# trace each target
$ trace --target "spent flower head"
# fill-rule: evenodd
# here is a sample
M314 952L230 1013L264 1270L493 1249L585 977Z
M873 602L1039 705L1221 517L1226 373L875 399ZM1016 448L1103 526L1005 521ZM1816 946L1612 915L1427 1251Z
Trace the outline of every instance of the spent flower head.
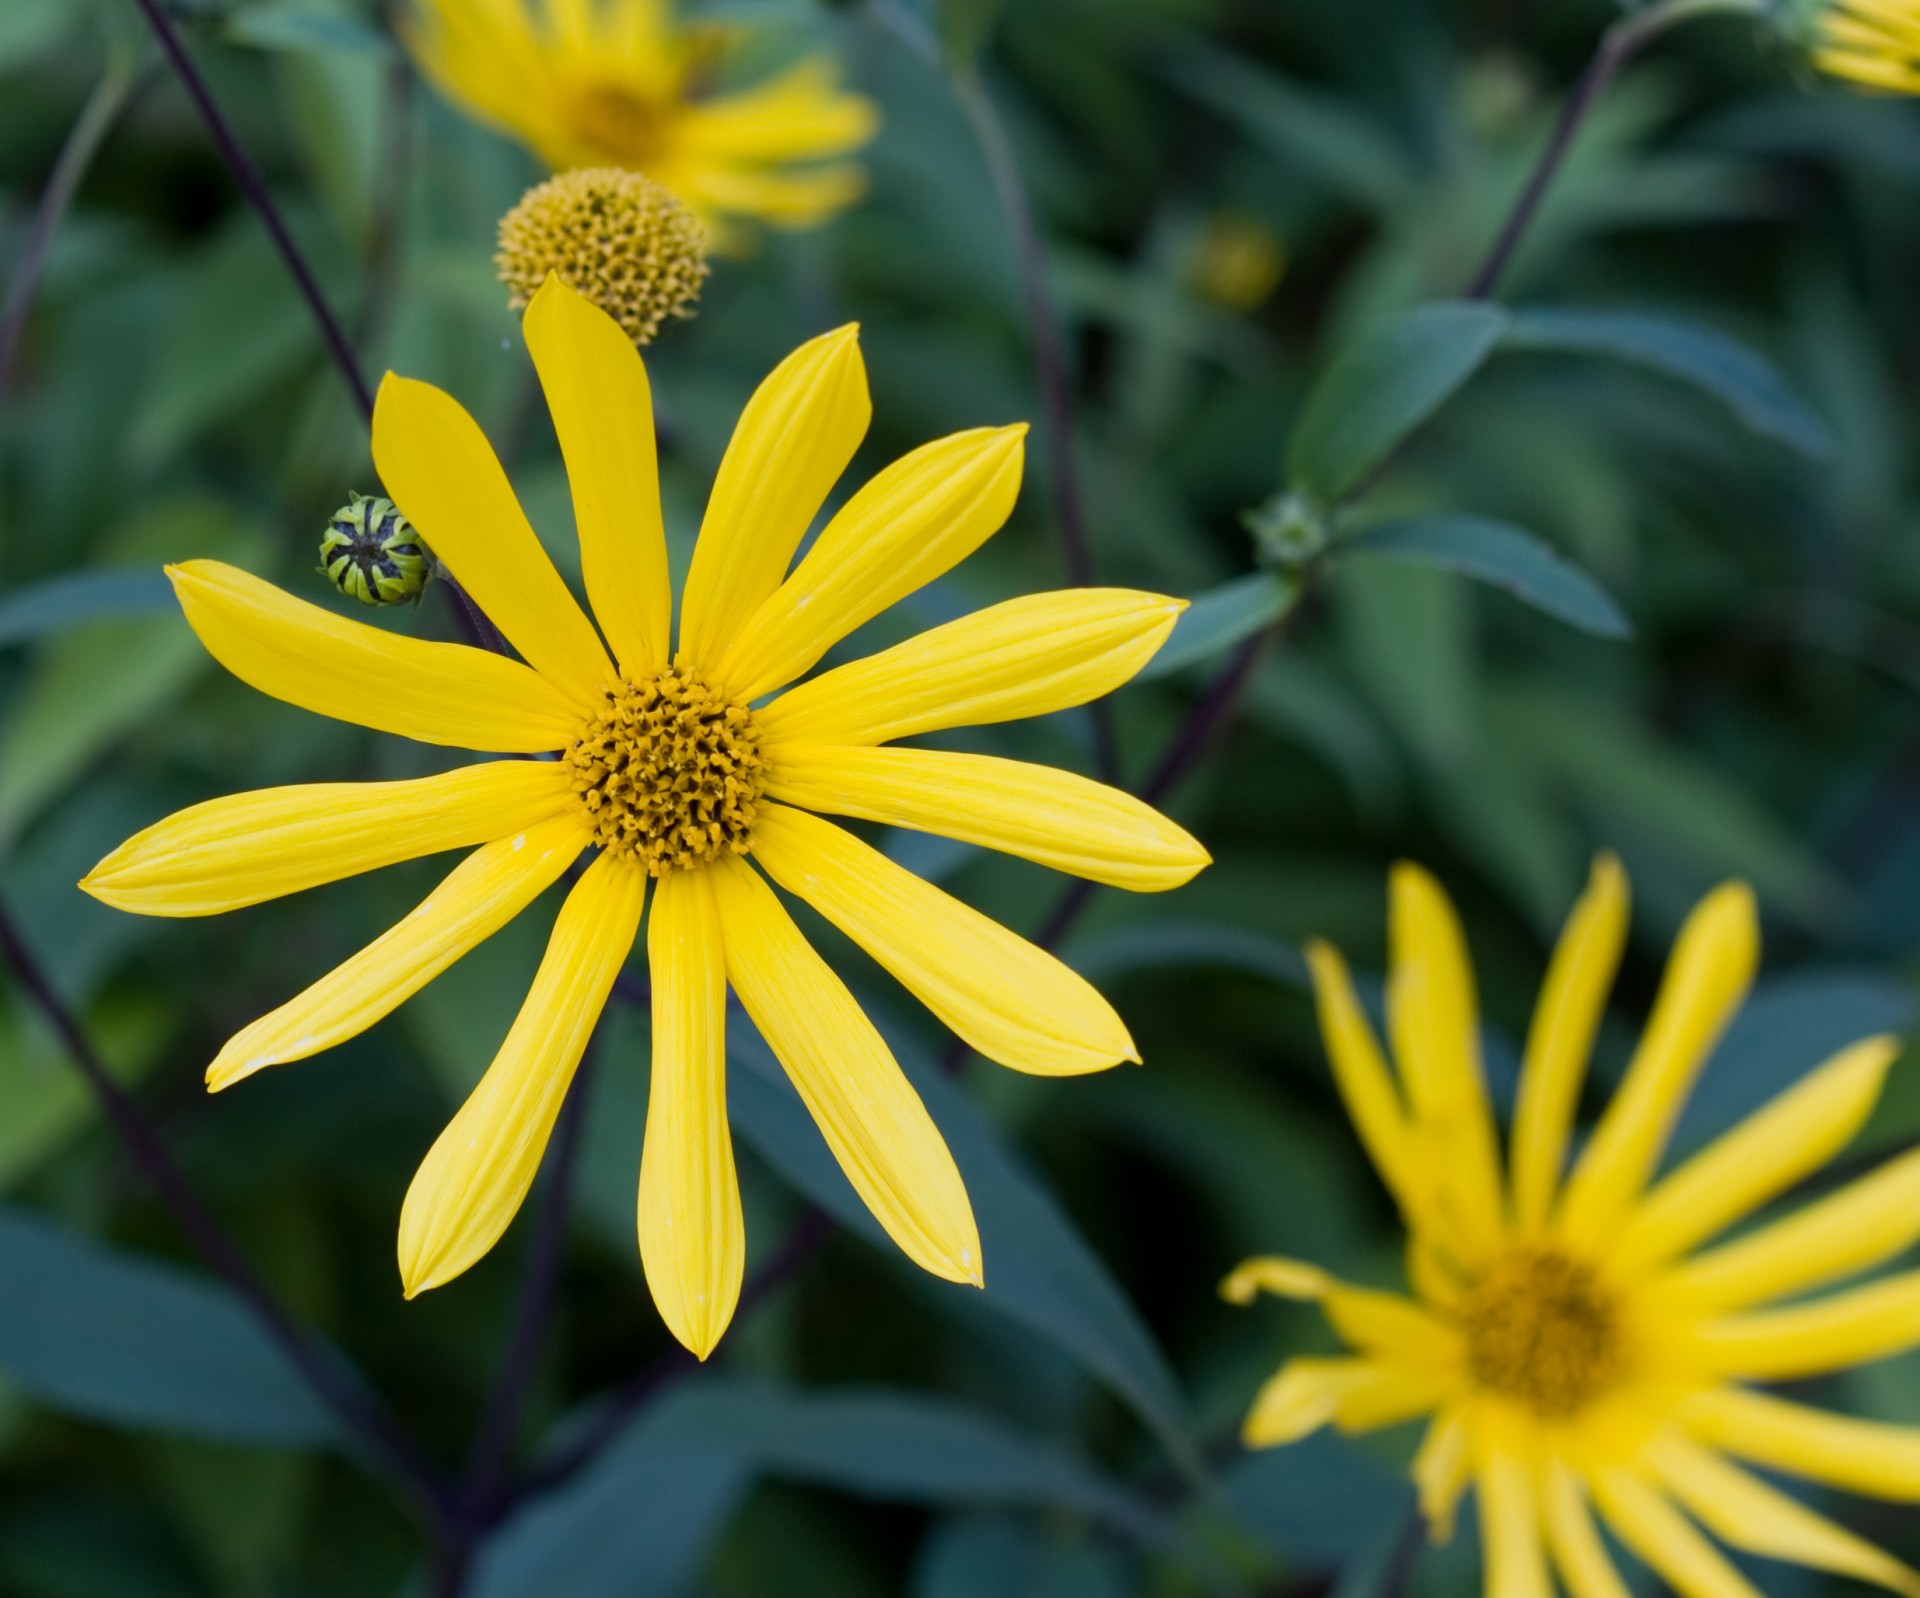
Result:
M1308 950L1323 1034L1342 1099L1406 1225L1409 1296L1342 1283L1313 1265L1274 1257L1247 1260L1222 1285L1228 1299L1246 1304L1261 1290L1317 1303L1352 1353L1290 1360L1258 1394L1243 1431L1250 1446L1285 1445L1329 1423L1348 1433L1429 1417L1412 1472L1433 1536L1444 1539L1464 1491L1476 1492L1489 1598L1549 1598L1559 1584L1579 1598L1622 1598L1628 1591L1600 1535L1598 1520L1675 1591L1704 1598L1755 1598L1755 1591L1711 1541L1920 1594L1920 1574L1752 1473L1748 1465L1901 1501L1920 1499L1920 1428L1849 1419L1761 1389L1885 1357L1920 1344L1920 1271L1809 1295L1886 1264L1920 1238L1920 1151L1744 1231L1738 1225L1826 1163L1866 1121L1900 1045L1886 1036L1855 1042L1704 1148L1662 1172L1662 1155L1697 1074L1749 990L1760 947L1752 893L1736 882L1709 894L1682 928L1648 1025L1606 1112L1577 1152L1571 1135L1593 1041L1626 937L1628 885L1616 861L1602 857L1558 944L1528 1035L1510 1143L1504 1162L1483 1078L1473 973L1453 906L1425 872L1403 865L1393 874L1384 1052L1336 951L1321 943Z
M666 187L639 173L615 166L566 171L533 187L500 221L496 265L514 308L525 307L552 272L612 317L638 346L650 344L667 318L689 319L708 273L706 228Z
M1208 861L1197 841L1136 798L1067 772L980 754L890 746L912 735L1050 713L1112 691L1152 658L1185 604L1146 592L1084 588L1012 599L801 682L836 642L977 550L1011 513L1022 475L1025 426L977 427L914 449L849 496L794 566L801 541L865 435L871 406L854 326L816 337L783 360L747 403L719 469L673 623L648 377L634 344L608 316L554 276L536 293L523 322L571 483L590 620L544 552L483 432L457 401L434 386L388 374L373 416L373 459L390 494L522 659L398 635L312 607L231 566L199 560L169 570L188 621L214 656L243 680L296 706L425 742L504 755L415 780L280 788L210 800L158 822L103 859L82 885L105 903L146 915L195 916L236 909L413 857L472 850L419 906L361 953L228 1041L207 1072L213 1089L328 1048L372 1026L591 856L566 895L531 990L491 1067L425 1157L401 1211L398 1263L408 1296L451 1280L492 1248L524 1198L582 1052L647 916L654 1054L638 1204L640 1252L653 1297L673 1334L704 1358L729 1323L741 1286L745 1235L726 1110L725 1041L728 987L787 1071L852 1185L903 1251L932 1273L979 1284L984 1264L968 1197L943 1138L871 1021L794 923L775 887L810 903L983 1056L1036 1075L1078 1075L1138 1057L1125 1025L1093 987L1059 960L893 862L821 812L946 835L1134 891L1177 887Z

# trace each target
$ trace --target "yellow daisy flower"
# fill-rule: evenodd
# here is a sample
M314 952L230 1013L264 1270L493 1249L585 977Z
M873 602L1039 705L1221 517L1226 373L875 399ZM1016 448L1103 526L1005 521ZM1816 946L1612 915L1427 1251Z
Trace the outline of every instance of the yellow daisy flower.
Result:
M1287 1444L1328 1423L1350 1433L1431 1415L1412 1470L1434 1536L1444 1538L1463 1490L1475 1486L1491 1598L1550 1598L1558 1581L1576 1598L1627 1598L1594 1516L1683 1598L1758 1598L1707 1535L1740 1549L1920 1594L1920 1574L1765 1482L1749 1464L1896 1500L1920 1501L1920 1430L1832 1415L1752 1385L1841 1369L1920 1344L1920 1272L1905 1272L1808 1300L1797 1296L1880 1265L1920 1237L1920 1151L1797 1210L1716 1242L1729 1227L1827 1162L1866 1120L1899 1045L1877 1036L1845 1049L1705 1149L1656 1176L1671 1129L1700 1067L1747 992L1759 956L1755 903L1744 884L1724 884L1697 906L1677 940L1651 1019L1617 1093L1577 1158L1567 1152L1586 1062L1627 931L1628 892L1619 864L1603 856L1559 943L1527 1039L1506 1179L1481 1072L1472 969L1454 909L1428 874L1406 865L1393 874L1386 1015L1393 1065L1382 1051L1335 950L1309 949L1322 1028L1340 1091L1362 1141L1407 1222L1410 1297L1343 1284L1313 1266L1273 1257L1245 1262L1222 1287L1238 1303L1262 1290L1318 1303L1352 1354L1291 1360L1260 1392L1243 1428L1250 1446Z
M872 101L840 90L832 62L818 55L739 93L708 94L703 84L735 38L727 29L677 27L668 0L416 0L407 41L419 65L449 99L527 146L554 170L611 165L644 171L710 220L742 216L796 229L816 225L858 198L865 183L859 166L841 159L866 144L878 126Z
M112 852L81 885L107 904L146 915L197 916L232 910L416 856L474 849L409 916L329 975L232 1038L207 1071L212 1089L330 1047L374 1024L594 852L566 897L529 995L491 1067L426 1157L405 1198L398 1257L408 1296L451 1280L492 1247L524 1198L585 1043L638 934L649 883L654 1067L638 1202L639 1246L654 1299L673 1334L704 1358L729 1322L741 1282L744 1231L725 1109L724 1020L729 985L789 1075L851 1183L902 1250L935 1275L981 1284L983 1259L967 1195L941 1136L869 1019L784 910L770 882L811 903L985 1057L1036 1075L1076 1075L1138 1058L1124 1024L1089 984L1052 956L893 863L818 811L944 834L1134 891L1174 888L1208 860L1193 838L1132 796L1065 772L986 755L883 747L915 734L1047 713L1091 700L1133 677L1165 638L1184 602L1116 588L1045 593L1000 603L793 686L842 637L974 552L1010 514L1022 475L1024 426L972 429L915 449L852 494L789 573L802 537L865 434L871 408L854 326L811 340L780 364L748 402L720 467L680 600L675 648L648 382L640 354L613 320L554 277L528 306L523 329L563 448L596 630L542 550L486 437L449 394L389 373L373 419L373 458L390 496L526 663L466 646L400 637L305 604L241 570L202 560L169 569L187 619L216 660L257 689L309 710L426 742L517 756L407 781L287 787L215 799L165 819Z
M1920 0L1825 0L1812 23L1814 64L1824 72L1873 89L1905 94L1920 94Z

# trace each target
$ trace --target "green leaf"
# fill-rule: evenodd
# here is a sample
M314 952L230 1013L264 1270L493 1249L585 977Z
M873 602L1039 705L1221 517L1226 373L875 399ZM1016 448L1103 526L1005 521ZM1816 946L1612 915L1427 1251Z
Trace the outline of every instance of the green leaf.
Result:
M1291 440L1287 456L1290 484L1329 505L1349 495L1476 373L1496 347L1507 325L1507 313L1494 306L1469 303L1434 303L1409 310L1366 333L1336 357L1309 394Z
M1508 591L1523 602L1584 631L1610 638L1630 637L1631 625L1621 608L1594 578L1531 534L1503 522L1472 515L1432 515L1394 521L1343 537L1335 547L1343 555L1367 555L1459 572Z
M930 1291L964 1294L1049 1339L1126 1400L1180 1461L1192 1467L1195 1459L1185 1404L1168 1364L1137 1313L1057 1203L959 1089L941 1073L914 1059L896 1035L888 1038L945 1137L966 1182L980 1231L987 1282L985 1291L929 1280ZM892 1255L898 1253L848 1184L780 1068L757 1035L743 1025L730 1034L730 1059L747 1068L729 1072L729 1107L736 1129L775 1170L837 1219Z
M1637 313L1535 308L1513 312L1502 342L1508 351L1599 354L1648 369L1690 385L1719 402L1750 431L1818 460L1830 459L1835 449L1828 425L1767 358L1745 344L1715 329L1674 319Z
M962 70L971 70L989 41L1005 8L1006 0L939 0L937 15L938 29L943 49L950 63Z
M1135 680L1154 680L1210 658L1264 629L1287 611L1299 594L1298 585L1274 573L1259 571L1237 578L1197 596L1180 616L1166 642Z
M17 1209L0 1209L0 1370L37 1400L64 1412L120 1426L178 1432L227 1441L313 1446L340 1442L335 1421L240 1302L221 1286L171 1265L108 1249Z
M507 1524L482 1556L474 1598L519 1598L528 1593L565 1593L570 1598L646 1598L685 1591L751 1479L770 1474L892 1503L1040 1505L1090 1517L1135 1537L1158 1540L1170 1534L1156 1511L1141 1499L1052 1447L944 1397L876 1388L804 1392L754 1380L702 1377L669 1394L573 1480Z
M0 71L17 71L46 55L63 42L81 13L71 0L8 0L0 9Z
M1349 1440L1321 1431L1285 1448L1267 1449L1241 1456L1220 1478L1220 1496L1237 1520L1283 1556L1313 1570L1334 1569L1367 1552L1406 1511L1411 1494L1405 1482L1391 1475Z
M282 3L251 5L232 14L223 30L228 41L263 49L297 53L330 52L384 59L393 55L392 42L375 28L351 16L300 0L286 0Z
M171 588L161 571L150 568L89 570L64 574L34 583L0 598L0 647L17 644L94 621L169 613L175 608Z

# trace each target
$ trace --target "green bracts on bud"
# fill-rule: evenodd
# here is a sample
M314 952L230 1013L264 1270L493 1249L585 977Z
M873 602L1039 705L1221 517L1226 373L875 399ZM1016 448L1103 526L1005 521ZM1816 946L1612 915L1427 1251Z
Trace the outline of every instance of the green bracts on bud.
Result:
M321 571L340 591L367 605L384 606L417 600L433 573L433 558L411 525L389 499L364 495L352 492L349 504L333 514L320 543Z

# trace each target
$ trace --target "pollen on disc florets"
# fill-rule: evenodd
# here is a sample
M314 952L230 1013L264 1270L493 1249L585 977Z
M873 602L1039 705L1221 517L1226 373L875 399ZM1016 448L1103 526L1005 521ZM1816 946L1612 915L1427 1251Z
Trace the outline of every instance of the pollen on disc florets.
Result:
M1590 1267L1551 1249L1517 1249L1492 1264L1470 1287L1459 1309L1470 1374L1478 1386L1511 1398L1546 1418L1574 1415L1619 1377L1624 1359L1617 1300Z
M526 305L551 271L615 319L637 345L650 344L667 318L690 318L708 272L706 231L700 221L670 190L639 173L606 166L564 172L530 189L500 222L496 266L516 308Z
M728 699L676 666L637 683L623 681L607 691L604 705L566 752L573 790L591 817L599 847L644 864L651 876L708 864L726 854L746 854L767 770L753 716L745 705Z

